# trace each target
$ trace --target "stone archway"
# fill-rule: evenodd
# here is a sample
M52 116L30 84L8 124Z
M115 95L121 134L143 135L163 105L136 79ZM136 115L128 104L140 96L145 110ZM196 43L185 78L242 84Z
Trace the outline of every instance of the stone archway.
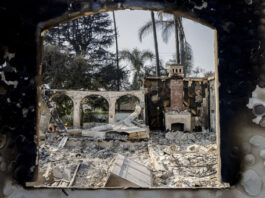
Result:
M82 128L86 128L87 127L84 127L85 122L89 122L85 124L87 124L92 122L97 123L108 123L109 115L109 104L108 100L104 97L99 95L88 95L83 98L80 103L80 126L81 124ZM89 127L88 128L92 128L90 127Z
M115 105L115 122L119 121L123 119L135 110L135 107L138 102L140 105L140 99L134 95L128 94L129 95L124 95L117 98ZM141 113L141 117L143 117L143 113Z
M143 109L143 118L145 121L145 90L129 91L85 91L69 90L51 89L50 92L52 93L50 97L60 94L64 94L68 96L72 99L74 105L73 116L73 128L79 128L81 127L80 123L81 119L81 113L80 108L81 102L85 97L93 95L97 95L102 97L108 101L109 107L109 123L114 123L115 121L115 106L117 99L125 95L132 95L138 98Z

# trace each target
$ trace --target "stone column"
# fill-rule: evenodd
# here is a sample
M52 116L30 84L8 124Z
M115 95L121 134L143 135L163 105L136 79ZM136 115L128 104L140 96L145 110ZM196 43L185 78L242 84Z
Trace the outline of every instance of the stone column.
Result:
M110 124L115 123L115 109L116 99L113 98L107 102L109 102L109 122Z
M144 124L146 120L145 116L146 118L145 112L146 114L145 109L145 102L144 98L140 97L136 97L140 100L140 105L142 109L142 113L141 114L144 122Z
M81 110L80 112L81 105L80 107L81 103L81 100L79 99L74 99L73 102L74 106L73 113L73 128L81 128L80 124L81 122Z

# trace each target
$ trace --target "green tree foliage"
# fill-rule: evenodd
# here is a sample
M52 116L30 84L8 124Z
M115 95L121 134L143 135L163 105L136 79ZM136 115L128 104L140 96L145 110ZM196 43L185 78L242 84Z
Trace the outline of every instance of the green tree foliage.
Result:
M83 17L59 25L47 32L45 36L45 42L43 68L43 82L50 84L51 88L79 89L82 88L92 90L106 89L107 90L117 90L117 78L121 79L121 86L127 86L127 71L123 68L121 69L116 67L115 58L114 54L107 50L112 45L114 40L114 36L111 19L107 13L99 14Z
M82 114L82 123L85 122L108 122L108 113L109 105L106 99L105 99L101 96L96 95L92 95L85 98L84 99L82 102L81 106Z
M67 74L66 75L67 67L69 64L69 59L67 55L67 53L62 53L58 47L52 46L45 46L44 49L44 54L42 68L42 83L47 84L49 84L51 88L64 88L65 86L65 82Z
M83 17L64 23L60 24L47 32L45 36L45 41L50 44L58 46L62 49L66 49L77 55L85 55L88 60L103 61L107 58L112 58L113 54L105 49L113 44L114 35L112 27L112 23L109 14L104 13L97 14ZM104 60L103 60L99 57L104 57Z
M117 100L117 103L121 104L125 104L129 103L130 104L134 104L135 106L135 104L140 102L138 98L136 96L130 95L126 95L121 97ZM117 104L116 106L116 111L117 109Z
M73 112L73 102L68 96L64 95L59 95L52 98L52 99L56 104L56 109L59 115L59 116L62 120L64 124L68 126L72 126L73 124L73 118L72 120Z
M140 51L139 49L135 48L131 51L127 50L122 50L120 53L120 59L122 60L126 60L131 66L135 72L133 77L133 81L131 87L132 90L135 90L140 88L141 82L140 84L140 80L144 75L144 69L146 62L146 61L150 60L151 62L154 57L153 53L149 51L145 50L146 51Z
M89 64L87 60L81 55L77 56L68 56L68 52L62 52L59 48L54 46L46 45L45 47L44 60L43 58L42 80L44 84L49 84L50 88L55 89L77 89L84 88L90 90L98 90L102 89L109 90L116 90L116 79L119 77L121 80L123 87L127 87L129 83L127 77L129 72L124 69L125 68L121 68L117 71L116 65L111 65L107 66L95 71L94 66Z

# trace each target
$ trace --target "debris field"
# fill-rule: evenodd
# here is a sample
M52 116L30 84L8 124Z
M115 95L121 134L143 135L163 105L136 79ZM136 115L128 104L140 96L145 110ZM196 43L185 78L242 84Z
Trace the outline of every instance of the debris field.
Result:
M67 133L51 132L47 132L44 140L40 141L39 152L39 186L52 187L104 188L105 187L149 187L178 188L203 187L206 188L217 188L226 187L226 185L218 181L217 173L218 161L217 156L216 137L215 133L209 132L201 132L187 133L179 131L172 131L168 132L160 131L150 131L149 139L139 140L130 140L113 133L111 139L92 138L87 136L71 135ZM115 165L120 164L118 173L113 178ZM123 160L116 163L118 159ZM136 164L139 168L135 168ZM143 180L146 182L144 186Z

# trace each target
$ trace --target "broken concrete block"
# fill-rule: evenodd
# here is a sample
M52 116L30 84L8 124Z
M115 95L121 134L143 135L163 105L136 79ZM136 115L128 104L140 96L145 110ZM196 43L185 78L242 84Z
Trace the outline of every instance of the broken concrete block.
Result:
M96 138L105 139L106 133L107 132L99 132L87 130L82 130L82 136L86 136Z
M143 187L148 188L152 186L152 174L150 170L148 168L141 164L137 162L130 160L127 158L123 156L118 154L114 162L113 163L111 168L109 177L105 185L107 187Z

